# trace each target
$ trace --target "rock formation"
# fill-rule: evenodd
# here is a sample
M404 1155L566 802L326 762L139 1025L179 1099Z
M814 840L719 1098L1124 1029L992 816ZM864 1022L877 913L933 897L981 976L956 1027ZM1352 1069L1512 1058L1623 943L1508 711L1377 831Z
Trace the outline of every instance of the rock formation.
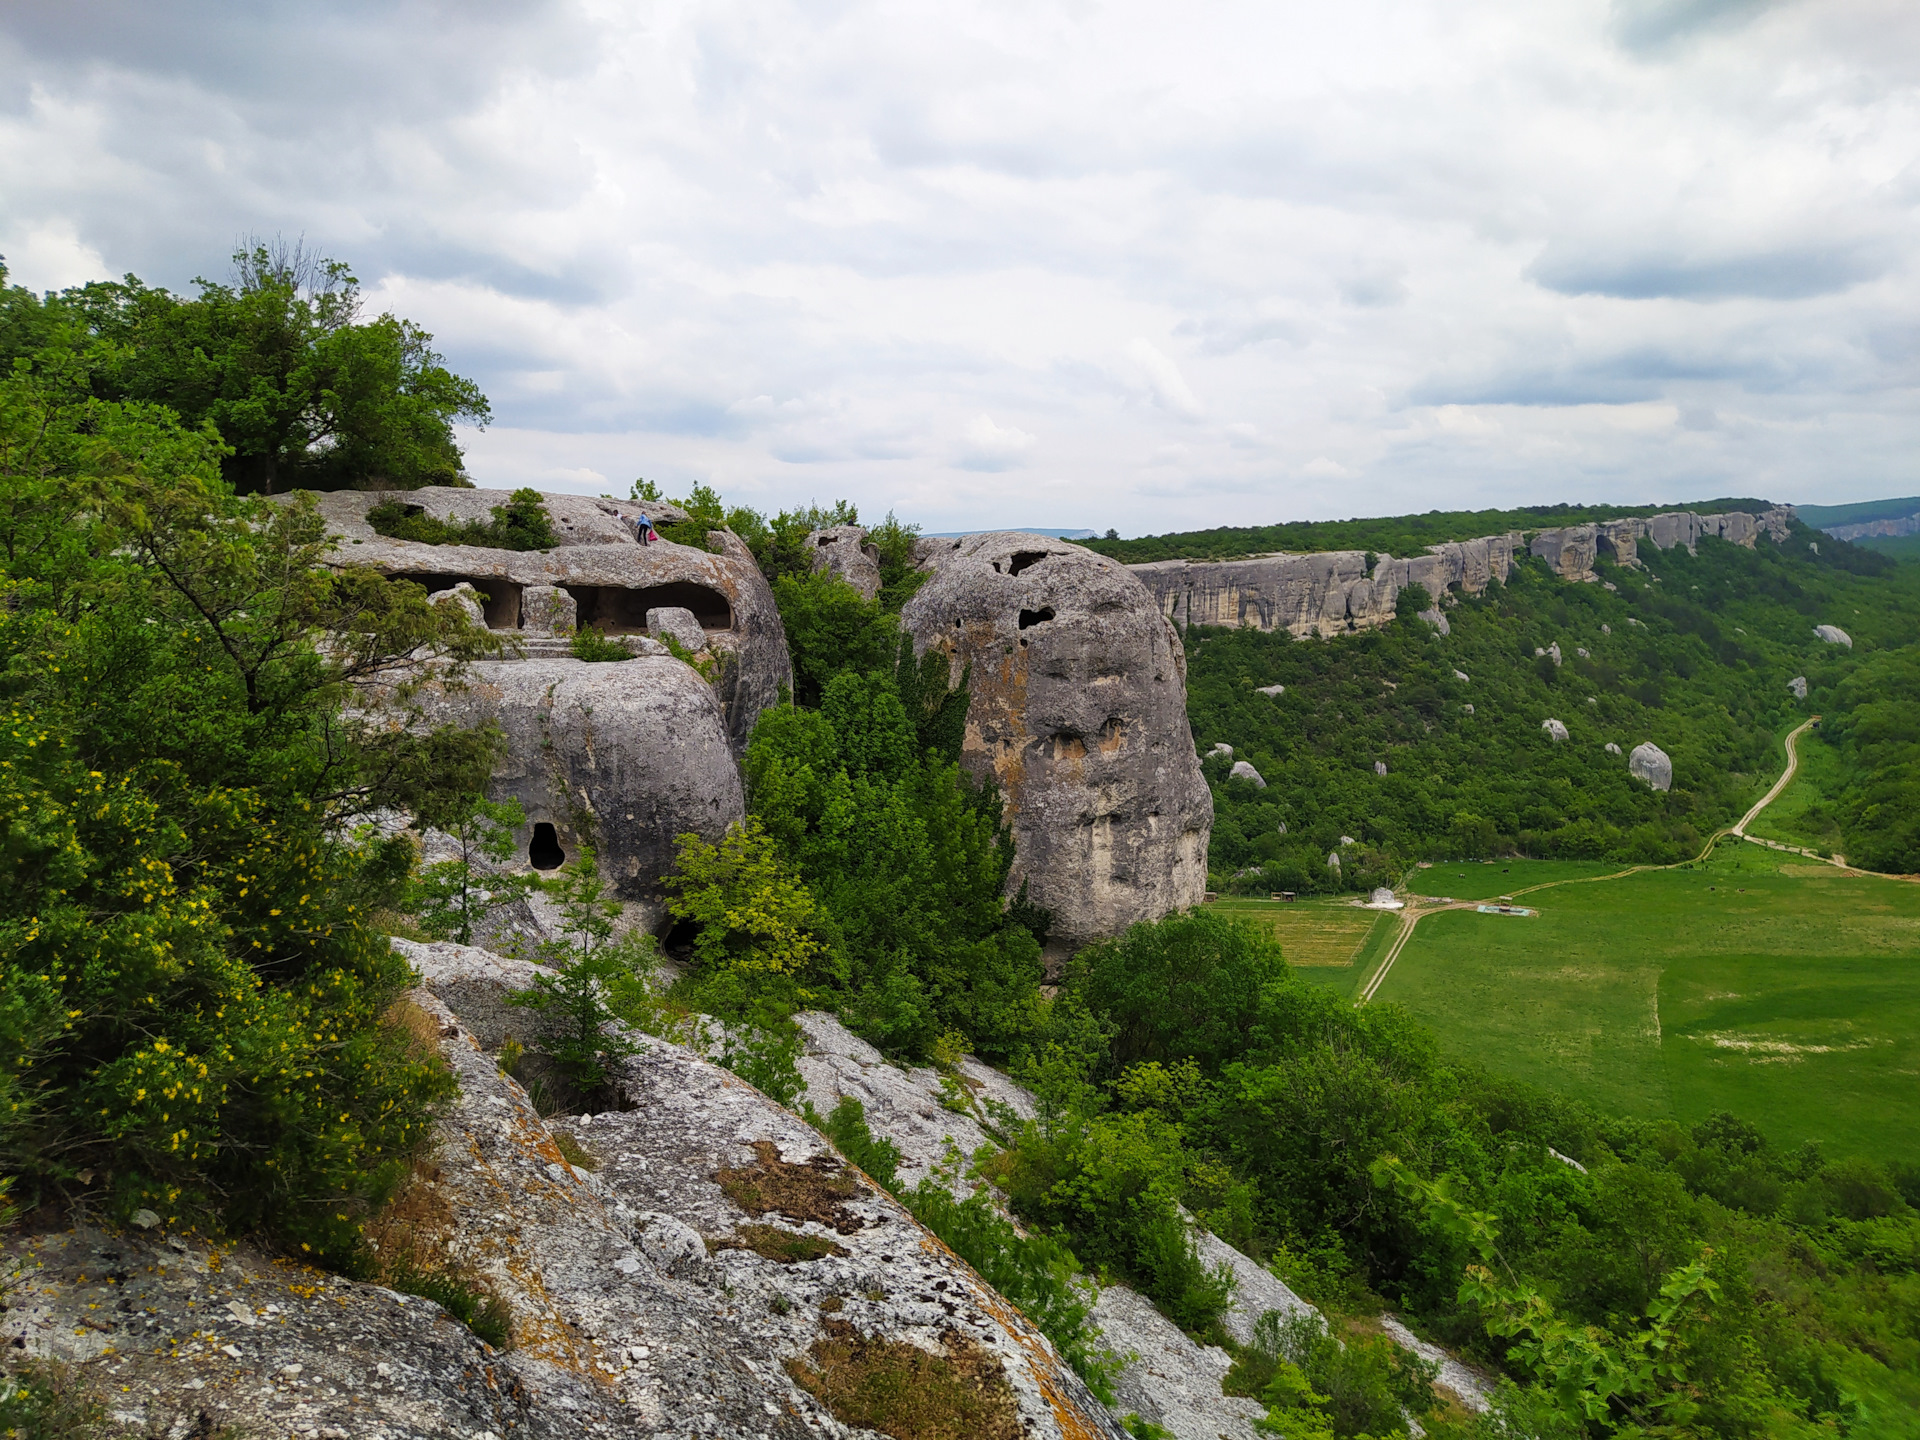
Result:
M1621 747L1615 742L1610 741L1603 747L1606 753L1617 756L1623 753Z
M814 572L831 571L849 584L867 600L877 598L882 583L876 547L866 543L867 530L857 525L844 525L812 531L803 542L811 555L811 566Z
M1550 718L1543 720L1540 727L1554 743L1566 742L1569 734L1568 730L1562 721L1554 718Z
M715 840L744 815L743 792L719 704L699 674L644 637L627 641L656 652L626 661L594 663L559 658L476 663L460 688L430 684L415 699L431 722L473 724L492 719L506 732L507 746L491 786L493 798L519 800L528 819L516 842L535 865L551 869L586 843L598 849L600 870L627 900L658 902L660 878L672 867L676 835L690 831Z
M1388 773L1388 767L1384 761L1374 761L1373 768L1376 776L1385 777Z
M961 762L975 775L998 780L1017 846L1010 886L1027 883L1030 900L1053 913L1055 944L1066 950L1202 900L1212 807L1186 719L1185 656L1174 630L1128 568L1066 541L1006 532L970 536L930 550L929 577L901 614L917 654L945 653L952 684L965 679L971 696Z
M1808 693L1808 683L1805 676L1797 676L1788 681L1788 689L1796 700L1806 700Z
M1602 553L1622 566L1638 564L1638 542L1645 540L1661 551L1680 545L1694 552L1700 539L1714 537L1750 548L1762 533L1778 544L1788 538L1793 517L1792 507L1774 507L1756 515L1740 511L1711 515L1677 512L1565 527L1540 533L1532 542L1531 551L1564 578L1578 580L1593 579L1593 562Z
M513 551L466 545L433 545L381 537L366 520L367 512L389 498L436 520L485 523L509 492L432 487L390 495L350 490L315 495L321 515L339 542L334 561L372 565L389 575L415 580L435 594L467 583L484 596L483 617L490 628L528 640L529 651L543 648L538 639L574 623L621 635L644 634L649 609L678 607L693 613L703 633L703 646L723 662L713 684L735 752L741 751L761 710L777 702L781 686L793 682L784 631L769 587L745 545L727 530L708 533L719 554L662 540L643 547L636 539L632 521L643 512L659 519L687 518L669 505L557 494L541 496L558 543L546 551ZM547 593L555 588L566 596L574 612Z
M1814 627L1814 632L1819 639L1828 644L1836 644L1851 649L1853 643L1849 634L1838 627L1826 624Z
M1379 557L1369 574L1364 551L1270 556L1223 562L1170 561L1128 566L1151 591L1163 614L1180 625L1214 625L1326 635L1383 625L1395 618L1398 592L1408 584L1422 584L1436 600L1452 587L1478 594L1493 579L1506 579L1521 536L1508 535L1433 546L1427 555L1405 559ZM1438 629L1448 628L1442 615Z
M1432 607L1417 612L1420 619L1443 636L1450 635L1451 631L1450 623L1444 613L1436 607Z
M1285 693L1286 688L1285 684L1275 684L1270 686L1256 687L1255 693L1271 697L1277 698Z
M1670 757L1649 740L1636 747L1629 756L1628 766L1630 774L1648 784L1653 789L1666 792L1671 789L1673 773Z
M1266 783L1263 777L1251 763L1244 760L1239 760L1234 763L1229 772L1229 779L1238 779L1247 781L1262 789L1266 788Z
M812 1129L744 1083L682 1048L646 1037L614 1077L632 1109L545 1120L489 1052L532 1015L504 1004L507 989L530 983L533 967L463 946L404 946L427 982L411 1002L460 1086L414 1176L413 1223L385 1236L422 1262L463 1275L505 1304L513 1348L493 1350L431 1301L313 1271L242 1245L216 1247L190 1234L113 1235L88 1224L10 1236L5 1249L34 1279L9 1295L0 1335L29 1354L75 1362L109 1394L118 1425L155 1437L236 1432L380 1440L526 1435L541 1440L658 1433L800 1440L849 1432L802 1380L849 1346L947 1358L969 1383L955 1387L979 1434L1045 1440L1123 1440L1125 1433L1031 1325L890 1198L836 1158ZM564 1127L598 1169L573 1166L555 1139Z

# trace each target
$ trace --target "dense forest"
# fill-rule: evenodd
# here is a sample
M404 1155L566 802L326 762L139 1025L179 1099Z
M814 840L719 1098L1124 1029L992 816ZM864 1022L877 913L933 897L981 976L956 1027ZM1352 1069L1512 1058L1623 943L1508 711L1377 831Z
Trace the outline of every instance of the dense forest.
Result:
M1854 799L1842 801L1857 851L1897 869L1920 869L1920 855L1901 827L1897 776L1920 752L1901 720L1902 656L1920 632L1920 569L1796 527L1789 542L1744 548L1711 538L1698 551L1643 549L1641 569L1599 564L1603 584L1568 584L1530 558L1480 596L1447 596L1448 636L1416 618L1429 599L1417 588L1402 595L1400 617L1382 629L1323 640L1197 627L1188 632L1190 717L1203 756L1220 743L1234 748L1203 763L1217 803L1210 864L1217 888L1245 891L1351 889L1389 881L1414 860L1501 855L1670 862L1698 850L1706 835L1737 818L1782 764L1777 734L1823 708L1833 733L1858 756ZM1673 790L1656 792L1628 774L1627 755L1648 740L1672 757ZM1838 623L1854 639L1852 649L1825 644L1812 634L1819 623ZM1267 786L1228 777L1234 759L1251 762ZM1787 687L1803 675L1811 688L1803 703ZM1562 742L1541 727L1551 718L1567 728Z

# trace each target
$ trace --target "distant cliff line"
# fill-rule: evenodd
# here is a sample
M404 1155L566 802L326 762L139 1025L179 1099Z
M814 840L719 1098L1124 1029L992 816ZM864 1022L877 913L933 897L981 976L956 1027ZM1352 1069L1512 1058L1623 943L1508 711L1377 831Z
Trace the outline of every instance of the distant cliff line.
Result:
M1515 553L1532 553L1567 580L1595 580L1594 563L1603 554L1621 565L1634 565L1642 540L1662 551L1682 544L1692 553L1701 538L1714 537L1751 548L1763 533L1777 543L1786 540L1794 514L1792 507L1773 507L1756 514L1739 510L1706 516L1687 511L1573 525L1535 532L1520 531L1429 546L1426 555L1407 558L1376 556L1357 550L1259 556L1227 561L1167 560L1129 566L1174 624L1287 630L1297 636L1339 634L1382 625L1394 618L1401 589L1421 584L1436 600L1452 588L1471 594L1483 592L1492 579L1507 580Z

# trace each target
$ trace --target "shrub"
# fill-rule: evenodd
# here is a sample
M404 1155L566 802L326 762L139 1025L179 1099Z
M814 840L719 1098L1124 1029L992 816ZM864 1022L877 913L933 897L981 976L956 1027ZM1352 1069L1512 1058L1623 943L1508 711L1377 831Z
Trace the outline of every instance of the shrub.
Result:
M559 543L538 492L530 488L515 489L506 505L492 507L492 519L487 522L444 521L426 514L422 507L397 500L387 501L369 510L366 519L376 533L394 539L432 545L468 545L516 551L544 551Z
M597 627L585 626L577 629L570 640L570 652L573 658L592 663L616 662L636 658L636 653L624 640L607 636Z

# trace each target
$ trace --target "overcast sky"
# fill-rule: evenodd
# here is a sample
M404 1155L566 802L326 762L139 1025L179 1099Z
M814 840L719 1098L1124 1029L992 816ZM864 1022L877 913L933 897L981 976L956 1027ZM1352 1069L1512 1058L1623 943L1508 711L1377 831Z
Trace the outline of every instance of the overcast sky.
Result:
M1920 6L1909 0L1348 0L1310 3L781 3L490 0L420 3L0 0L0 249L17 282L42 290L127 271L187 292L247 234L298 236L353 265L377 305L424 323L453 368L482 382L497 418L465 441L476 481L623 494L639 474L677 495L698 479L759 508L843 497L939 529L1029 525L1153 532L1209 525L1565 500L1678 501L1732 494L1824 503L1920 492Z

